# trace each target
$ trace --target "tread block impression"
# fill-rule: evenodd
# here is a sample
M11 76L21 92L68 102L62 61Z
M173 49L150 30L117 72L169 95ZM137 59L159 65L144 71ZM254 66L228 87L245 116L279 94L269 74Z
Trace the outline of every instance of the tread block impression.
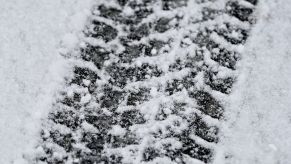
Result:
M101 0L93 7L78 52L79 56L74 56L73 77L68 78L66 86L60 93L53 107L52 111L44 122L38 149L40 153L31 163L66 164L112 164L167 163L188 164L198 161L202 163L210 163L214 160L220 131L219 121L224 120L224 103L219 95L226 96L231 93L232 86L236 79L236 65L240 57L239 49L247 40L253 19L253 13L258 0L244 0L246 5L237 0Z
M240 5L238 1L230 1L228 4L228 13L233 16L237 18L242 21L249 21L251 17L252 12L253 14L253 10L252 8L248 8Z

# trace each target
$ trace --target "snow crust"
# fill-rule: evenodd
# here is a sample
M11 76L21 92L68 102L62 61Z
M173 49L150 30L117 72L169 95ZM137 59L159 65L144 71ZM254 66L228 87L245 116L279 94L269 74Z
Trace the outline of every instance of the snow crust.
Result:
M226 109L227 122L224 123L222 131L223 138L220 147L229 157L226 161L218 159L217 163L246 164L285 164L290 163L291 159L291 63L291 17L290 13L291 5L291 0L278 1L270 0L260 1L257 12L258 22L254 28L248 42L242 55L242 60L240 63L239 79L228 102L230 102Z
M92 5L92 0L14 0L0 0L0 92L0 163L6 164L13 163L26 163L23 159L23 154L32 151L33 147L39 138L39 132L41 125L41 119L46 116L54 99L54 95L58 89L62 86L65 74L68 74L70 65L59 53L68 53L78 42L78 35L83 28Z

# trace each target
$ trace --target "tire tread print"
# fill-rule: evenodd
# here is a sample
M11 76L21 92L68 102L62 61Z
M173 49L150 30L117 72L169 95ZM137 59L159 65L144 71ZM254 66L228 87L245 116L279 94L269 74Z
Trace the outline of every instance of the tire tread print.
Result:
M113 0L96 5L92 10L92 15L84 33L84 37L79 52L78 64L74 65L73 76L67 80L68 87L60 93L61 97L54 105L41 133L42 142L40 146L44 153L35 158L35 162L56 163L80 163L84 164L103 163L190 163L199 161L203 163L212 163L216 144L219 140L219 122L223 117L223 106L216 94L226 95L230 93L235 77L236 64L240 57L239 50L248 37L251 26L254 22L253 14L257 0L243 0L250 5L243 5L242 1L234 0L139 0Z

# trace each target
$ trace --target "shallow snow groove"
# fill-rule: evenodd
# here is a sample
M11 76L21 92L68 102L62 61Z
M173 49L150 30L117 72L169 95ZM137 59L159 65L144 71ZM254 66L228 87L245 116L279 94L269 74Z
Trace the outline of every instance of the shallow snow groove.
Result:
M91 5L89 0L82 1L72 0L10 0L0 0L0 76L0 154L0 163L25 163L21 160L23 151L28 153L37 139L39 133L40 119L46 115L50 105L53 100L53 95L56 89L60 87L63 80L63 76L67 69L68 64L60 57L58 50L60 45L67 47L71 46L76 43L72 34L83 28L83 23L87 12ZM63 44L59 43L64 38Z
M231 103L227 111L230 120L224 127L225 137L223 142L224 148L230 155L228 162L232 164L250 163L255 164L275 164L273 163L283 164L290 163L291 159L290 153L291 151L291 92L291 54L290 50L291 44L291 40L289 36L291 35L291 17L290 13L291 5L290 0L280 1L267 0L261 2L260 6L259 21L257 25L254 29L243 57L241 64L241 74L238 82L231 97Z

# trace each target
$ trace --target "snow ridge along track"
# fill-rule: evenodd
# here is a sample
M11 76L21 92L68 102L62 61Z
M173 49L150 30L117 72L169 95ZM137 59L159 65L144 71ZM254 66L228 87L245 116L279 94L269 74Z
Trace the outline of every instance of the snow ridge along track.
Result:
M58 100L44 125L40 147L44 151L35 159L36 163L42 162L49 163L146 163L211 163L215 154L215 148L218 141L219 123L223 116L223 105L222 99L230 93L232 85L236 77L236 63L240 56L239 53L248 36L251 25L254 21L252 16L257 0L178 0L124 0L104 1L93 7L91 19L84 31L84 36L73 71L75 75L67 80L68 86L62 91Z

